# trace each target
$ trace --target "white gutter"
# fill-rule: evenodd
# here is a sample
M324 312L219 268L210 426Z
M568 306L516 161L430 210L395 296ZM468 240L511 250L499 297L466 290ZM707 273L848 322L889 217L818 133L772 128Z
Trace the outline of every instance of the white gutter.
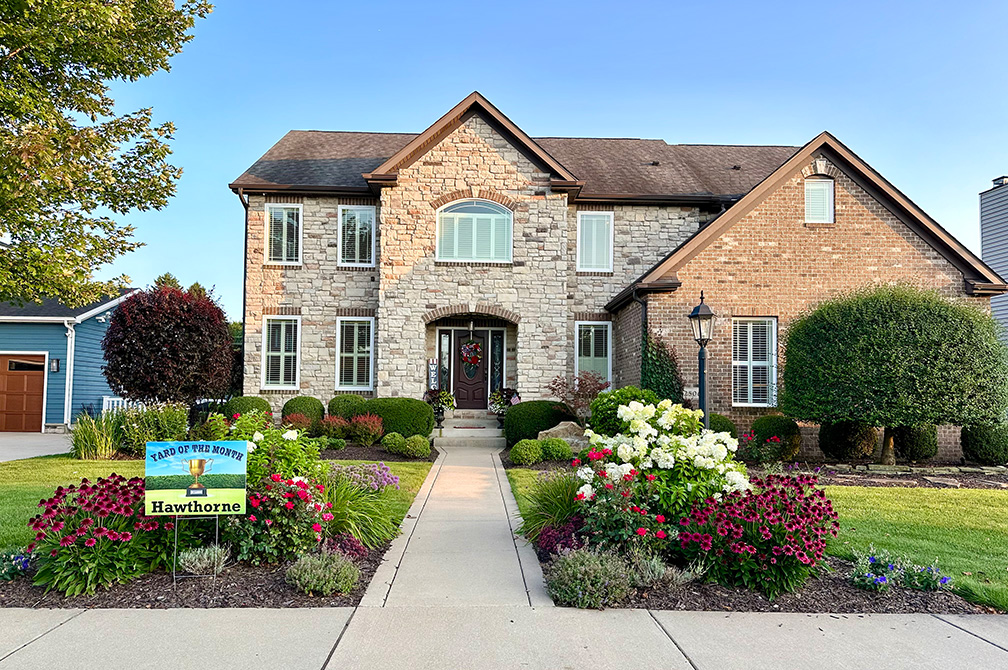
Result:
M73 364L75 352L75 325L73 319L67 319L63 322L67 330L66 376L64 406L64 417L63 421L65 425L70 426L73 394Z

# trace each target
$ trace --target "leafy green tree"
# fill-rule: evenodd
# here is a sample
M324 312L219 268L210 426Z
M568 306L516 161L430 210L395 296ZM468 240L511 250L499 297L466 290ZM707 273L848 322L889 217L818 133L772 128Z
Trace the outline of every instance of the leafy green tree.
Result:
M187 0L180 5L160 0L9 0L0 3L0 233L10 237L10 245L0 256L0 301L24 302L53 296L70 305L81 305L115 293L129 281L123 276L107 281L95 281L93 271L137 247L132 227L115 221L114 215L165 207L181 171L167 162L174 128L171 123L153 124L151 108L117 115L108 87L110 81L134 81L169 68L169 60L190 40L195 18L207 16L212 7L202 0Z
M181 290L181 285L177 278L173 274L166 272L156 278L153 283L155 288L171 288Z
M961 425L996 422L1008 406L1008 351L1000 340L996 321L974 305L948 300L937 293L904 286L889 286L867 289L822 303L812 312L792 322L787 332L780 409L793 418L821 423L852 421L885 427L880 463L895 464L894 428L922 424L946 424Z

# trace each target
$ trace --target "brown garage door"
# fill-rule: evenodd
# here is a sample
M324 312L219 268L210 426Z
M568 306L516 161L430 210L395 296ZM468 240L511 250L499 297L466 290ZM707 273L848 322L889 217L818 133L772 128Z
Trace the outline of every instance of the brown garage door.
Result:
M45 362L44 356L8 355L0 355L0 431L11 432L41 432L44 388Z

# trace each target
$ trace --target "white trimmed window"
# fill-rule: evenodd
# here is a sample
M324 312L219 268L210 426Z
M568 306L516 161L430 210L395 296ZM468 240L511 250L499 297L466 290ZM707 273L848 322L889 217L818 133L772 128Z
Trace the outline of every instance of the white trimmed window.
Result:
M826 177L810 177L805 179L805 222L810 223L834 223L834 179Z
M494 202L481 200L462 200L448 205L439 211L437 217L437 240L436 259L442 261L469 261L499 263L510 263L512 259L512 234L513 216L510 210Z
M267 261L271 263L297 265L301 264L301 241L302 231L301 227L302 209L301 205L288 205L266 204L266 215L268 239L267 251Z
M374 267L375 233L375 206L341 206L337 209L340 226L338 246L339 258L339 266Z
M576 322L576 354L575 375L585 372L595 372L607 381L611 381L611 361L610 322Z
M776 404L776 318L738 318L733 320L732 365L732 380L733 406L772 406Z
M266 388L299 388L299 351L300 317L268 317L264 319L263 340L263 363L262 386Z
M369 317L365 318L337 318L337 367L336 390L373 390L373 351L374 319Z
M611 272L613 268L612 264L614 216L612 212L578 212L577 221L577 271Z

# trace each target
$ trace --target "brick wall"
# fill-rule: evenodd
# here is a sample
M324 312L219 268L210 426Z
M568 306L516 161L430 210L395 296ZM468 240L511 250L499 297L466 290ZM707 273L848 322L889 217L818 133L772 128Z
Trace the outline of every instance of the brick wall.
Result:
M612 389L630 385L639 386L641 382L641 357L642 353L641 306L635 302L631 302L614 317L613 326L613 378Z

